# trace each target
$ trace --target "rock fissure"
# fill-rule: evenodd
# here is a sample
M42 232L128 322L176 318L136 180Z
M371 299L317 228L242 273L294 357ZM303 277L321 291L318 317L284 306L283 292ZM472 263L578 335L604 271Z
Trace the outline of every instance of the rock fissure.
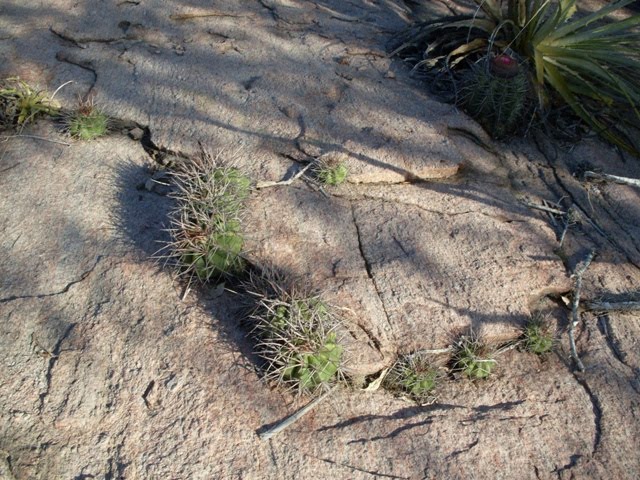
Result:
M86 43L104 43L108 44L125 40L128 38L125 35L116 37L93 37L89 36L85 37L80 37L66 31L59 31L53 27L50 27L50 30L53 35L63 40L71 43L78 48L85 49L87 48Z
M452 460L456 457L464 453L467 453L479 444L479 439L477 438L469 444L461 449L455 451L448 455L445 459L449 461Z
M556 167L551 161L543 150L539 148L539 150L547 160L557 184L571 201L572 206L578 210L580 214L593 228L598 234L624 256L627 261L636 268L640 270L640 265L633 260L628 253L612 236L608 234L588 212L575 196L571 189L567 187L558 172Z
M374 276L372 266L365 252L360 229L360 226L358 222L354 204L351 202L351 208L352 218L356 231L359 251L360 255L364 262L367 275L374 288L382 306L384 315L389 327L393 332L393 325L388 311L382 296L379 285L378 285Z
M81 274L79 278L68 283L65 287L58 291L54 292L30 295L17 295L0 299L0 304L14 301L18 300L29 299L41 299L61 295L68 293L71 288L75 285L85 280L95 269L102 258L101 254L97 258L95 262L91 268Z
M52 376L52 372L61 352L61 346L63 341L68 338L69 335L76 325L75 323L71 323L67 327L54 346L50 351L50 354L47 359L47 366L45 374L45 390L39 394L39 400L38 413L42 415L44 408L44 403L50 391Z
M563 473L568 471L576 467L583 457L584 456L579 454L575 454L570 456L569 462L563 466L554 470L553 473L556 473L558 480L563 480Z
M600 329L599 329L607 344L614 358L623 365L628 368L633 368L628 364L626 363L625 358L626 354L621 350L616 340L613 336L611 332L611 325L609 315L605 313L602 314L598 315L597 319L598 318Z
M65 51L60 51L56 53L56 60L73 65L90 72L93 74L93 79L90 86L87 91L84 97L86 99L90 99L91 94L97 83L98 79L98 73L96 68L90 60L85 60L77 58L69 52Z
M602 419L603 415L600 401L596 394L593 393L586 380L587 379L580 378L580 374L574 371L573 376L577 383L581 386L588 396L592 406L592 410L594 418L594 423L595 431L591 454L592 458L595 455L600 445L602 437Z
M386 474L375 471L365 469L326 458L312 457L324 462L334 465L344 467L356 472L364 473L370 475L375 478L387 478L401 480L409 480L409 477L403 477L390 474Z
M620 221L619 216L614 213L612 213L609 207L609 202L604 199L600 205L615 223L617 227L621 229L627 236L630 241L633 245L638 253L640 253L640 244L633 233L629 230L625 223Z

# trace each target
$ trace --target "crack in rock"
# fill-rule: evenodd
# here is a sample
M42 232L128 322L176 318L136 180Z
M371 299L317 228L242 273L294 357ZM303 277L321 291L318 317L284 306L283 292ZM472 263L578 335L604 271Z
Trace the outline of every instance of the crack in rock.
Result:
M382 297L381 292L372 272L372 266L365 253L360 228L355 211L355 207L352 202L351 207L352 219L356 230L359 252L365 264L365 267L368 277L372 283L383 309L385 317L392 332L393 330L393 325L391 321L389 313Z
M98 74L96 68L93 63L89 60L85 60L78 58L70 52L62 51L56 52L56 60L73 65L88 71L93 74L93 80L90 86L85 95L85 99L89 99L92 91L95 87L97 83L98 79Z
M596 453L600 445L602 437L602 407L599 399L593 392L587 383L585 379L580 378L574 371L573 375L576 381L584 390L587 394L591 402L594 419L595 432L591 455L593 457Z
M51 354L47 360L47 370L45 374L45 379L46 383L44 392L39 394L39 405L38 410L39 414L42 414L44 407L44 402L50 391L52 371L59 357L62 342L67 338L76 325L75 323L71 323L66 329L60 337L50 352Z
M338 466L344 467L359 473L365 473L371 475L375 478L388 478L402 480L409 480L408 477L404 477L398 476L391 474L387 474L381 473L376 471L368 470L351 465L335 461L327 458L311 457L324 462Z
M59 291L54 292L31 295L18 295L4 298L0 299L0 304L25 299L39 299L51 297L65 294L75 285L82 282L94 271L98 264L102 259L102 255L97 257L95 262L92 267L88 270L82 273L79 278L68 283L64 288Z
M448 455L445 460L448 461L452 460L456 457L471 450L479 444L479 438L476 438L476 439L466 446L461 449L455 451Z
M553 471L557 476L559 480L562 480L562 473L568 471L577 466L580 461L583 457L583 456L579 454L571 455L569 463Z
M556 167L543 149L538 144L538 149L546 160L553 174L553 176L557 184L571 201L571 202L589 224L610 244L620 253L624 256L629 263L638 269L640 269L640 265L633 260L625 249L612 237L605 232L596 221L596 220L589 215L588 210L584 206L580 204L571 190L565 185L558 172Z
M608 313L604 313L597 316L599 329L605 340L612 354L616 360L626 367L632 369L630 365L626 363L625 359L626 355L621 349L611 332L611 325Z

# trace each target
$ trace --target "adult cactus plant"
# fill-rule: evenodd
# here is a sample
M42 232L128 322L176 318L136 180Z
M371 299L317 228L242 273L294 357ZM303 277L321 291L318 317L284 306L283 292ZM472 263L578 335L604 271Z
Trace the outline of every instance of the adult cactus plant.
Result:
M344 350L340 342L339 328L340 324L334 308L322 300L320 296L307 293L298 288L286 288L282 286L283 280L268 274L264 276L252 275L246 289L256 300L255 305L249 317L254 325L252 332L256 339L256 353L265 361L264 368L267 378L299 394L316 395L327 390L336 382L344 378L342 364Z
M201 157L190 160L179 166L173 174L177 189L172 195L178 205L171 215L171 227L169 231L173 239L165 248L169 250L167 257L176 261L182 274L205 283L222 277L236 274L245 266L242 259L243 239L241 224L245 200L249 194L251 182L238 168L224 163L220 155L214 157L207 152L203 152Z
M531 86L527 69L521 68L517 60L510 55L502 54L501 55L484 57L470 68L462 77L462 86L459 98L459 105L496 138L503 138L515 132L523 123L526 113L530 110L531 100Z

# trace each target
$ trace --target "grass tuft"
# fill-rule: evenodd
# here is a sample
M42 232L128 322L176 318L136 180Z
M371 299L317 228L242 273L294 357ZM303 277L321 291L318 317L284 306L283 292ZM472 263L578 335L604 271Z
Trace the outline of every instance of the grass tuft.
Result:
M347 167L341 162L334 159L320 159L314 169L315 176L321 183L327 186L337 186L343 183L347 178L349 173Z

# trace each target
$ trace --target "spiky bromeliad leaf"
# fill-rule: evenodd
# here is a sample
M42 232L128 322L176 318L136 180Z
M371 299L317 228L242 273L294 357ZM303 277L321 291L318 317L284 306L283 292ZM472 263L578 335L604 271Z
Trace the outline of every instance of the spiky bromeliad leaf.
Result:
M478 6L477 14L469 16L459 15L418 23L401 37L401 45L392 53L403 56L431 78L434 90L438 90L443 72L452 80L451 72L466 68L488 53L504 53L511 50L527 60L533 69L541 109L546 110L554 105L550 100L553 95L570 106L579 117L606 139L633 154L640 156L640 85L636 78L640 69L640 14L620 21L605 23L607 15L627 6L636 0L618 0L592 13L575 18L576 0L474 0Z
M531 40L538 86L548 85L554 89L582 120L610 142L635 155L640 155L638 143L628 136L625 126L635 130L640 122L640 83L636 80L640 70L640 34L637 29L640 24L640 14L624 20L602 25L599 21L612 12L630 4L634 0L621 0L579 19L565 22L567 15L561 14L562 9L574 8L575 0L565 0L558 5L558 14L547 19L547 25L542 24Z

